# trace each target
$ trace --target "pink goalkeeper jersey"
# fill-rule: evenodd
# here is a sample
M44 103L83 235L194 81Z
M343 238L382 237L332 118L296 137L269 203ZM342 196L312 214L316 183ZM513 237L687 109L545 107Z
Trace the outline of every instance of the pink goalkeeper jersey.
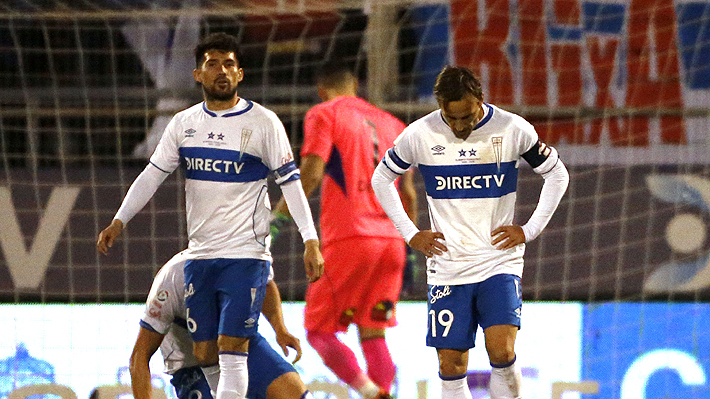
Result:
M380 205L372 189L370 182L374 170L405 126L399 119L359 98L352 96L341 96L313 107L306 115L304 123L304 141L300 156L317 155L326 162L325 174L321 190L321 236L324 244L351 237L387 237L402 238Z

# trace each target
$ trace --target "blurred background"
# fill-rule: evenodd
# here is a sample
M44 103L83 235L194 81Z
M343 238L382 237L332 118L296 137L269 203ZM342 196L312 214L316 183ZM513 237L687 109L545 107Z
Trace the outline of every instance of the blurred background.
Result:
M144 301L154 274L173 254L187 247L181 170L168 177L148 206L135 217L108 257L96 254L95 237L111 220L131 182L141 172L172 114L202 100L192 78L193 48L202 35L220 30L237 36L242 44L240 62L246 73L238 94L273 109L285 124L296 154L300 150L304 112L318 102L313 73L324 62L337 59L355 66L362 96L408 123L437 108L431 94L435 76L445 64L466 65L481 77L485 100L521 115L533 123L542 140L558 149L571 174L570 186L549 226L538 239L527 244L523 289L524 300L535 306L573 305L577 315L529 332L543 336L562 326L571 329L572 348L552 352L575 365L578 374L553 379L600 381L599 393L588 398L708 398L710 387L705 376L710 370L710 306L710 247L707 230L710 219L710 2L698 0L339 0L228 1L224 0L3 0L0 5L0 297L16 325L30 323L16 307L28 302L41 309L46 305L135 306ZM302 264L302 243L294 225L289 225L273 244L275 277L285 301L302 301L307 283ZM534 210L543 179L521 164L516 220L523 224ZM408 266L402 298L414 306L426 306L425 259L418 257ZM9 362L29 350L16 341L0 353ZM417 175L420 192L420 228L429 224L422 182ZM641 372L633 368L638 360L660 366ZM425 352L423 333L410 344ZM272 204L281 196L274 184L270 184ZM10 373L0 364L0 386ZM313 195L310 202L317 216L319 196ZM546 384L542 396L548 399L552 391ZM629 375L638 379L624 385Z

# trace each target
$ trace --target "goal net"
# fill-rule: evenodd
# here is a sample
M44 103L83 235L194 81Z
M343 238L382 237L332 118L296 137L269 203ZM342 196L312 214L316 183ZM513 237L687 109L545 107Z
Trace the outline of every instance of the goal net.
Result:
M186 246L183 177L178 169L163 184L149 204L132 222L107 257L95 252L96 236L110 221L134 178L140 173L172 114L202 100L192 78L194 44L206 33L222 31L235 35L241 42L240 62L246 73L238 93L275 111L284 123L296 155L300 151L304 113L318 101L313 72L324 62L337 59L353 65L361 82L361 96L409 123L437 108L431 92L436 75L445 64L468 65L481 79L486 101L521 115L533 124L542 140L558 149L571 174L570 187L545 232L527 245L522 287L525 300L580 304L581 374L600 381L600 397L632 398L644 377L634 361L664 358L665 382L651 382L645 392L704 398L710 384L691 371L710 372L706 302L710 297L710 245L707 238L710 202L710 3L705 0L282 0L260 1L184 0L101 0L65 1L13 0L0 3L0 297L7 303L143 302L157 268ZM302 301L307 285L301 258L303 248L295 226L287 225L273 246L275 277L285 301ZM534 210L543 180L526 165L520 165L516 221L523 224ZM403 299L426 300L425 258L418 256L407 270ZM676 324L687 346L658 349L646 329L672 330ZM422 181L418 176L420 228L429 224ZM319 197L317 192L309 201L317 217ZM280 190L269 184L272 202L280 198ZM638 341L625 341L627 332Z

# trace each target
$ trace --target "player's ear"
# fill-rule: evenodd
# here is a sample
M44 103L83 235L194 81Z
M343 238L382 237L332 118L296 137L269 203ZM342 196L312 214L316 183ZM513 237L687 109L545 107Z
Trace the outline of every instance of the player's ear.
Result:
M196 82L201 83L201 70L197 69L193 69L193 77Z
M237 81L240 82L243 80L244 75L243 68L238 68L237 73Z

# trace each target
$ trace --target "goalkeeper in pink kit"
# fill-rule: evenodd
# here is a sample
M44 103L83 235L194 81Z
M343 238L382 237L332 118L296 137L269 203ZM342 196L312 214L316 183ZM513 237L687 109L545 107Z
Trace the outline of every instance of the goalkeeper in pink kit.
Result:
M364 398L388 398L396 370L385 341L385 329L396 325L395 308L400 292L405 261L405 246L402 238L379 204L370 185L372 173L405 126L400 120L357 97L357 79L345 65L326 64L317 75L318 93L323 102L307 112L304 123L304 141L301 153L301 180L307 196L322 183L320 221L325 269L323 279L309 285L306 296L305 325L308 341L334 373ZM337 338L336 333L346 331L351 323L357 324L362 349L367 365L367 373L362 371L353 352ZM401 195L408 213L416 216L416 197L410 172L402 178ZM283 202L276 207L276 212L288 212Z

